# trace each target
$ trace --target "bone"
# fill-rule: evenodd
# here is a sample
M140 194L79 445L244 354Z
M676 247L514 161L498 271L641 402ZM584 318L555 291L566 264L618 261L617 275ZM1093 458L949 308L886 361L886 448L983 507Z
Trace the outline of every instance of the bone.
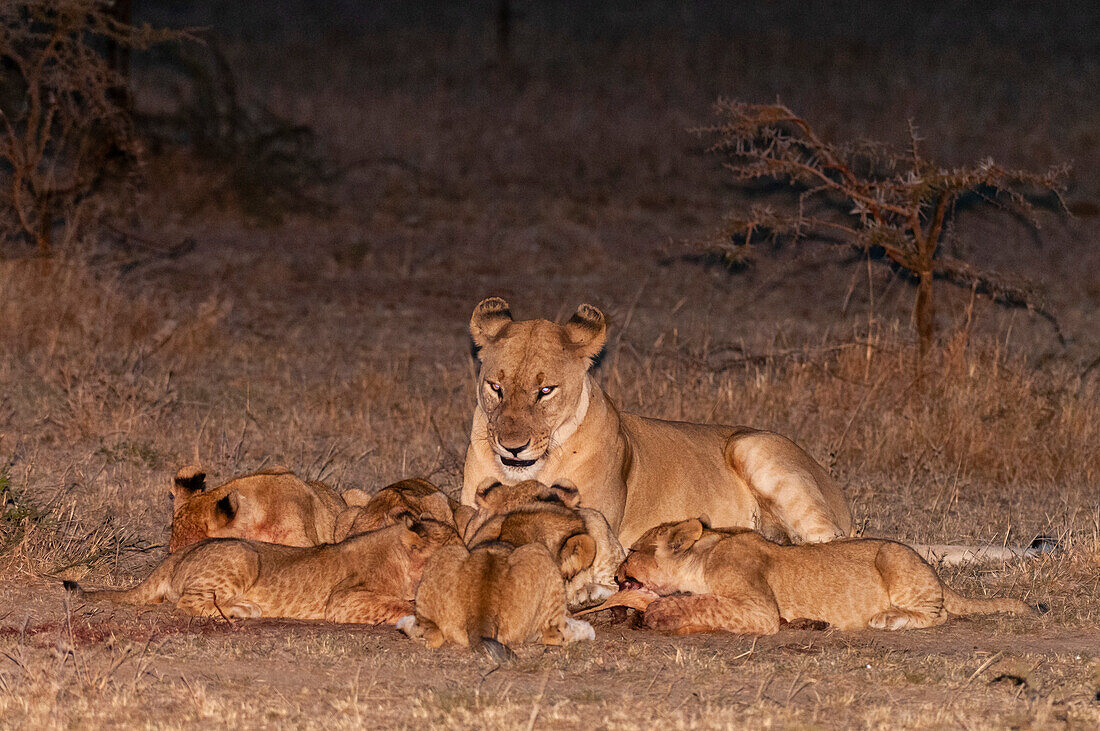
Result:
M599 605L576 612L572 616L577 617L621 606L635 609L644 612L651 602L659 597L656 593L646 589L627 589L616 592Z

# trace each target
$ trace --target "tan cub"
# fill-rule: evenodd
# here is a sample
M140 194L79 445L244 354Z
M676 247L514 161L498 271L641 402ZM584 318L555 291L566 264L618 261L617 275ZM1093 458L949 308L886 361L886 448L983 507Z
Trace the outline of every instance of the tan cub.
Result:
M342 496L350 506L337 516L333 533L333 540L338 542L349 536L373 530L398 522L406 515L418 518L425 515L441 522L455 525L455 512L460 506L430 482L422 479L406 479L386 486L372 496L359 489L347 490Z
M542 543L556 557L566 585L567 603L572 610L598 603L612 594L616 590L615 572L625 556L625 552L604 517L598 511L578 507L579 495L576 489L567 485L550 486L531 480L512 485L493 484L481 487L476 495L479 513L471 523L465 537L467 545L474 546L489 541L500 540L517 546L535 542Z
M460 542L454 528L434 520L413 520L407 517L403 522L338 543L305 548L238 539L212 539L193 544L171 555L143 582L130 590L83 591L75 582L65 582L66 588L85 600L140 605L171 601L180 610L196 616L236 618L281 617L375 624L390 623L412 612L412 602L427 559L440 547Z
M681 633L721 630L747 634L774 634L783 620L803 619L823 621L838 629L900 629L928 627L944 623L949 614L961 615L1002 612L1030 615L1034 610L1016 599L971 599L962 597L943 584L934 570L907 546L887 540L855 539L797 546L780 546L747 529L710 529L699 519L664 524L648 530L636 541L617 575L625 589L641 586L659 595L645 610L646 626Z
M220 486L207 489L204 473L193 465L178 470L171 490L173 498L173 517L169 551L174 552L203 539L216 537L243 538L294 546L312 546L333 541L333 532L337 517L347 507L342 497L322 482L305 482L285 468L277 467L233 479Z
M437 648L447 642L475 649L484 649L499 661L512 657L510 645L529 643L556 645L594 638L594 631L587 622L568 617L564 586L555 560L543 544L533 543L516 548L503 542L491 542L479 546L470 551L461 546L449 546L439 549L428 563L416 596L416 615L403 618L396 625L411 638L421 640L431 648Z

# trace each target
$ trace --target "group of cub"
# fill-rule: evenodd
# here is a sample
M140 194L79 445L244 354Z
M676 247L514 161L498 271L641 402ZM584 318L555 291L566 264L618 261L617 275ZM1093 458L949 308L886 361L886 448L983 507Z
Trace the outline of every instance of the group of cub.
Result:
M531 480L512 485L488 481L476 490L473 506L460 505L426 481L411 478L385 487L372 496L356 488L339 494L323 483L302 481L287 469L273 469L238 478L208 490L202 472L184 467L174 479L170 554L142 584L125 591L86 591L70 581L65 586L81 598L131 604L172 603L195 616L233 618L280 617L374 624L389 623L433 648L448 643L484 649L499 660L511 655L510 645L535 642L554 645L594 638L592 625L571 615L616 606L635 607L650 628L679 633L720 630L771 635L786 621L815 620L840 629L901 629L941 625L950 614L1033 611L1017 599L964 599L942 583L933 568L907 546L887 540L853 539L796 546L781 546L748 529L712 529L703 518L665 523L645 531L626 554L602 513L583 506L573 485L547 485Z
M207 490L203 473L184 467L173 481L173 520L169 555L142 584L128 590L86 591L71 581L65 587L84 600L143 605L168 601L192 616L234 618L279 617L373 624L392 623L435 648L448 641L508 654L507 645L530 642L558 644L595 637L589 623L569 617L569 610L599 602L616 592L615 573L626 555L601 513L579 507L577 491L569 486L546 486L532 480L518 485L487 484L477 492L476 507L460 506L427 481L414 479L393 483L372 496L355 489L339 494L321 482L304 482L287 470L277 468L239 478Z

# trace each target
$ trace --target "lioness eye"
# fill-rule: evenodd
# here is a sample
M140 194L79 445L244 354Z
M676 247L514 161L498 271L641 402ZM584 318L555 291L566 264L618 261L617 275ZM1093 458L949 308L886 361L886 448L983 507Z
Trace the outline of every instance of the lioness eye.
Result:
M544 386L539 389L537 399L541 399L546 396L552 393L558 386Z
M487 380L487 384L491 390L499 396L502 396L502 389L499 383L488 381Z

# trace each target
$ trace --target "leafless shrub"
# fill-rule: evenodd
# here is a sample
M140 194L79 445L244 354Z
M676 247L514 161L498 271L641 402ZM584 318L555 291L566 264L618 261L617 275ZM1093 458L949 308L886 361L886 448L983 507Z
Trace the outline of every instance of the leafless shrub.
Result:
M59 232L62 244L78 239L104 207L125 205L126 183L130 182L142 149L133 129L125 95L118 92L126 86L125 72L114 61L119 49L141 48L179 35L146 27L135 27L117 19L103 0L26 0L0 4L0 216L6 230L16 231L43 256L52 253ZM111 195L98 195L114 185Z
M733 265L747 261L752 243L762 240L813 238L882 255L889 263L917 281L914 315L922 359L933 341L935 302L933 283L936 278L967 286L1001 304L1026 308L1048 319L1058 332L1057 320L1042 306L1031 284L977 267L940 250L946 235L945 224L960 198L967 196L1014 211L1034 222L1033 194L1053 195L1059 201L1066 168L1054 168L1042 174L1002 168L990 159L960 168L946 168L924 157L915 128L910 124L910 148L900 151L872 141L838 144L822 139L807 122L781 103L764 105L721 99L716 106L721 122L700 131L715 138L710 150L725 157L725 166L741 182L774 181L799 192L797 212L785 213L768 206L752 206L746 215L732 215L701 248ZM807 213L810 203L825 203L824 213Z
M332 207L325 198L325 188L337 175L320 152L312 127L286 120L263 105L243 98L229 61L214 43L185 43L164 50L157 64L175 74L177 94L174 109L166 113L140 115L140 123L156 144L182 146L213 168L211 198L221 208L235 207L255 223L271 226L281 223L286 213L329 211Z

